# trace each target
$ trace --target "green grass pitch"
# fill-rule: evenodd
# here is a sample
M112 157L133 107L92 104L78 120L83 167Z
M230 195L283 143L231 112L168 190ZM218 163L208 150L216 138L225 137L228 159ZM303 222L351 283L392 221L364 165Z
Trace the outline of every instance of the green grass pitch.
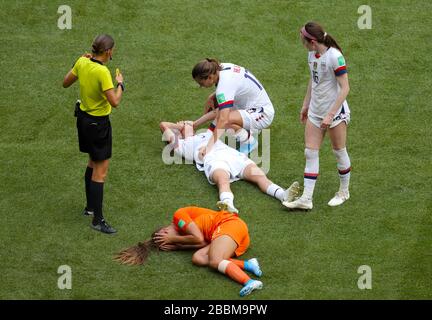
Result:
M431 186L430 89L432 85L428 72L432 5L430 1L371 1L372 30L359 30L357 22L361 15L357 11L364 1L178 1L64 1L72 8L72 30L60 30L57 25L59 3L51 1L18 1L0 0L1 47L0 134L0 299L238 299L239 285L216 272L192 266L190 252L153 254L145 267L126 267L112 261L113 254L125 247L147 238L156 227L169 223L174 209L191 204L214 208L218 191L191 165L165 165L161 160L162 143L158 125L161 120L194 119L200 115L209 90L198 88L191 78L191 69L201 58L214 57L248 67L264 85L275 106L276 114L271 130L271 163L269 178L286 188L294 179L301 182L304 167L303 144L303 127L297 119L308 81L307 54L298 37L299 28L308 20L318 20L343 48L348 65L351 90L348 100L352 114L347 143L354 169L351 178L351 199L341 207L329 208L327 203L339 186L336 164L327 138L320 153L320 176L317 183L313 211L307 214L286 212L279 203L246 182L236 182L232 186L241 216L249 225L252 245L244 257L258 257L262 266L264 288L245 299L431 299L432 277ZM107 219L119 232L113 237L90 230L90 220L80 214L84 204L83 178L87 157L78 151L73 104L79 93L77 84L66 90L61 85L63 77L80 54L88 52L93 38L100 33L112 34L117 44L114 59L108 66L113 75L116 67L123 71L127 89L119 109L112 112L113 156L106 185L104 206ZM60 290L57 286L59 265L69 265L72 269L72 290ZM361 264L372 268L372 290L360 290L357 285Z

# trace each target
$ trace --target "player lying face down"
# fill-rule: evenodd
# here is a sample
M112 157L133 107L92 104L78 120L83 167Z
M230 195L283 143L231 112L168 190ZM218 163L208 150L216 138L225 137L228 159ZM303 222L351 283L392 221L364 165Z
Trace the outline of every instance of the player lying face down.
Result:
M240 296L249 295L254 289L261 289L263 285L261 281L251 279L245 272L246 271L260 277L262 272L256 258L246 260L232 259L244 254L249 247L250 241L247 224L235 214L225 211L214 211L209 209L197 207L183 207L174 212L172 224L154 231L150 239L123 250L115 256L115 260L123 264L134 265L141 265L145 263L149 254L153 250L169 251L191 249L199 249L192 255L192 263L198 266L207 267L217 270L244 286L240 291Z
M210 151L202 159L199 151L201 147L206 145L213 135L213 131L209 130L202 134L193 134L193 130L190 123L186 122L173 123L169 122L160 122L160 129L164 134L165 138L172 146L175 153L189 161L194 161L197 169L204 172L210 184L215 184L218 188L220 201L217 202L217 208L236 213L238 212L234 205L234 196L230 188L230 183L241 179L257 184L261 191L283 202L288 201L293 201L299 192L299 185L296 181L286 190L272 182L266 175L253 161L243 154L218 140Z

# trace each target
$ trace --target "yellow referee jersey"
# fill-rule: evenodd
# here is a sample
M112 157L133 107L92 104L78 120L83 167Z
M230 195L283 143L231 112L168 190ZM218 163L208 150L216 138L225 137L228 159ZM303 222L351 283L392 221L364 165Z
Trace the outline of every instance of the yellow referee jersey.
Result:
M111 114L111 106L106 97L104 91L114 88L110 72L108 68L98 61L84 57L80 57L72 68L72 73L78 77L80 85L81 106L80 107L82 111L94 116L105 116Z

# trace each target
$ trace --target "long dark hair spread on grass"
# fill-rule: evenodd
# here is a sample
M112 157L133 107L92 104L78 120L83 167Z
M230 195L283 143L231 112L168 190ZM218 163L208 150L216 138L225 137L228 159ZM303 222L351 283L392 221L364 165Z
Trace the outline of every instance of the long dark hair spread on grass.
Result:
M306 40L310 42L311 40L315 40L319 43L321 43L328 47L332 47L337 48L342 54L342 50L333 37L325 32L323 28L318 23L314 22L307 22L304 27L307 33L313 37L312 39L304 34L303 34Z
M141 265L145 263L151 251L158 250L160 249L153 239L156 233L157 233L163 228L159 228L152 234L151 238L143 242L140 242L136 245L125 249L120 252L116 255L115 254L114 260L120 262L121 264L134 265Z
M216 72L221 70L222 68L220 63L217 59L211 58L206 58L195 65L192 71L192 75L193 79L206 79L212 74L216 74Z

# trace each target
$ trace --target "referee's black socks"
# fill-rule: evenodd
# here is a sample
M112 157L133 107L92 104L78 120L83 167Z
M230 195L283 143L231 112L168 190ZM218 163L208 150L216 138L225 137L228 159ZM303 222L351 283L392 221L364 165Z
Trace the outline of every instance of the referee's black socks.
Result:
M90 205L94 210L93 226L97 224L103 220L102 206L103 202L103 191L104 183L98 182L96 182L92 180L90 180L89 187L89 201L88 205Z
M88 211L93 211L94 208L90 205L90 187L91 177L92 179L93 168L87 166L85 173L85 183L86 199L87 203L86 204L86 208L84 208Z

